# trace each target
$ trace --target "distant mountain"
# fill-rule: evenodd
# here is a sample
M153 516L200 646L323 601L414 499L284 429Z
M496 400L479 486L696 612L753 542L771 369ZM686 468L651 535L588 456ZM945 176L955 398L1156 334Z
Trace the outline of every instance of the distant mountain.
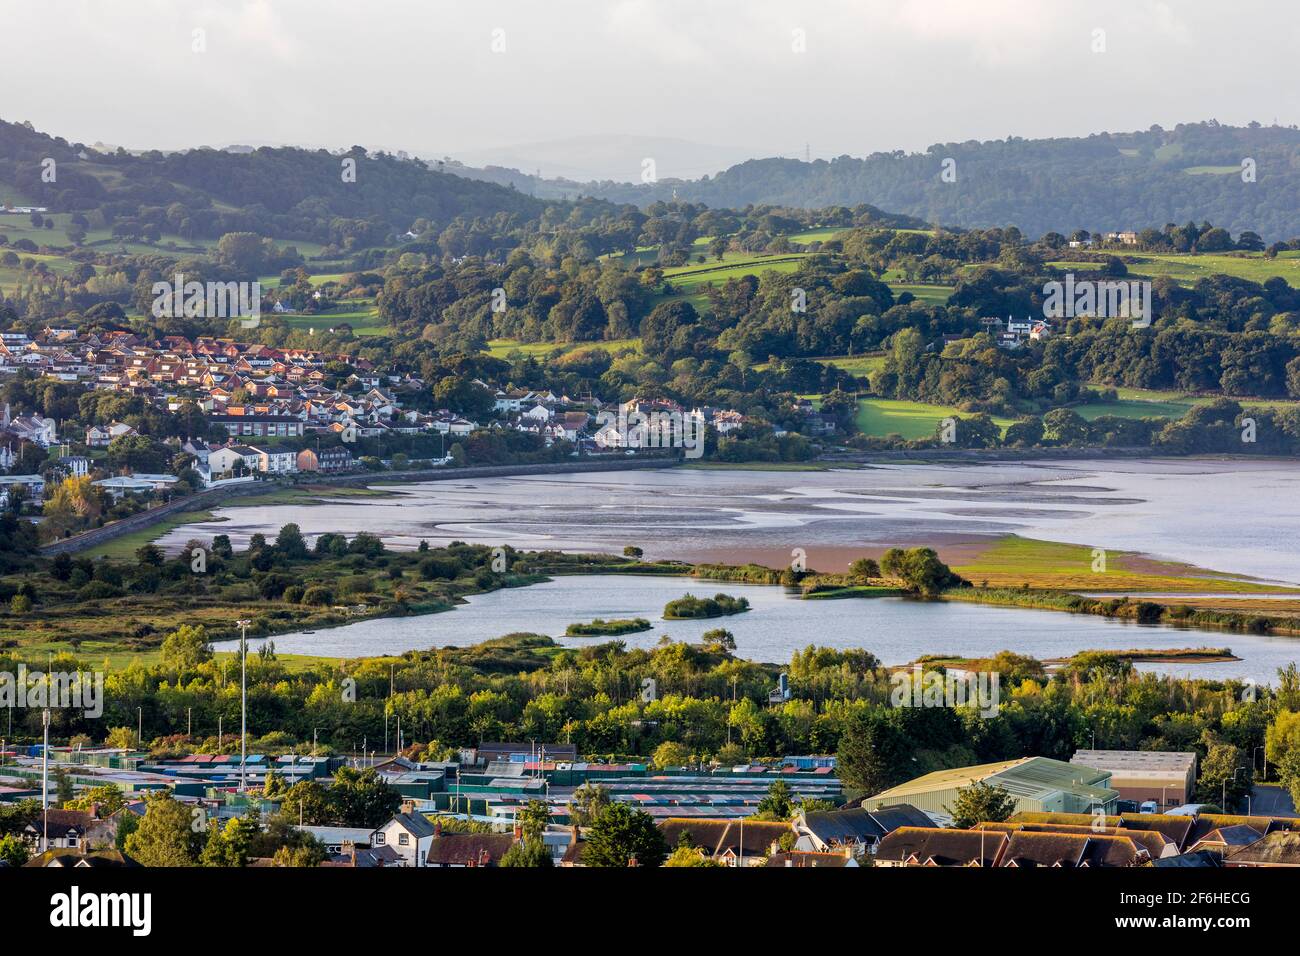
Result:
M935 145L923 153L891 152L808 163L782 158L748 160L711 177L666 178L669 171L660 168L660 181L652 185L584 183L583 194L642 205L673 197L731 208L764 203L810 207L865 203L947 225L966 227L1017 226L1031 237L1050 231L1139 229L1206 219L1235 233L1251 229L1270 241L1300 236L1300 129L1276 126L1230 127L1211 122L1122 134L1101 133L1081 138L995 140ZM954 159L955 182L941 180L942 161ZM1253 159L1255 182L1243 182L1243 162Z
M640 183L647 159L653 162L655 176L659 178L693 179L719 172L756 155L756 151L749 148L703 144L678 138L624 135L575 137L503 147L459 151L452 157L455 161L478 168L500 167L547 179L565 180L577 183L595 182Z

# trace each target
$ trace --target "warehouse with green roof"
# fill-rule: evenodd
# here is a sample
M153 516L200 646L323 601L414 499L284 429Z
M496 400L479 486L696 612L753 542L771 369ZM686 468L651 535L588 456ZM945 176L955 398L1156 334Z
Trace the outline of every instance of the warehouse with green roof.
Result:
M957 799L959 790L979 782L1001 788L1014 798L1016 812L1029 812L1112 813L1120 794L1110 787L1110 772L1042 757L1027 757L1014 760L938 771L919 777L866 799L861 805L869 811L900 803L911 804L941 822L946 822Z

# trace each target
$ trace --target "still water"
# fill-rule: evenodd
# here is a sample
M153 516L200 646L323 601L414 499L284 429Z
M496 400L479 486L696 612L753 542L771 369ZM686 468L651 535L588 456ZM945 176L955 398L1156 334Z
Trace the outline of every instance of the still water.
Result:
M389 487L395 494L368 498L328 498L319 503L221 508L213 521L179 527L161 539L164 547L177 552L187 540L227 533L238 547L257 531L272 537L283 523L296 522L309 537L328 531L378 533L394 548L414 548L422 539L434 546L456 540L538 549L619 552L628 543L643 547L647 558L739 562L753 560L776 568L788 564L795 547L806 552L809 567L824 571L843 570L854 556L896 545L930 544L959 565L964 551L1006 534L1126 550L1277 582L1300 584L1300 464L1294 461L1157 459L1126 461L1007 462L957 465L902 464L813 472L678 469L445 481Z
M543 633L570 647L612 640L606 637L563 637L566 625L595 618L646 618L653 622L652 630L617 638L631 647L651 647L663 638L695 642L710 628L725 627L735 635L739 656L764 662L787 663L793 651L813 644L834 648L865 648L887 664L904 664L923 654L989 655L1005 649L1041 658L1063 657L1084 649L1230 647L1243 661L1205 664L1141 664L1138 669L1204 678L1249 677L1261 683L1275 682L1276 669L1297 657L1300 639L1178 630L1057 612L887 598L803 601L779 587L700 581L687 578L614 575L563 576L543 584L471 596L468 603L446 613L403 618L370 620L308 634L288 634L272 638L278 652L333 657L382 655L443 646L466 646L514 632ZM753 609L740 615L700 621L665 621L661 615L665 603L684 594L709 595L720 592L747 597Z

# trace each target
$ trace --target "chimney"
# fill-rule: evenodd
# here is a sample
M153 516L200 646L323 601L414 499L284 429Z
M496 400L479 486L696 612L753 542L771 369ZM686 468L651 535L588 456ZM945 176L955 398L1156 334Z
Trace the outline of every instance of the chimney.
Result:
M522 825L516 823L514 827L513 834L514 841L517 843L522 841L523 837L523 832Z
M438 838L442 836L442 824L441 819L437 819L434 823L434 837Z
M794 865L793 859L791 856L787 855L785 859L785 867L793 867Z
M414 812L415 808L414 800L410 799L403 799L400 809L402 814L410 814Z
M638 867L639 865L636 856L632 856L629 858L628 865L630 867Z

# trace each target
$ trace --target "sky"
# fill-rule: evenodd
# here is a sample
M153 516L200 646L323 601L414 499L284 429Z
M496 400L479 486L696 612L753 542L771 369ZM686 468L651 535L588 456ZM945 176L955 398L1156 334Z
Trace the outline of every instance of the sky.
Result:
M627 136L681 140L704 147L675 151L677 167L658 174L694 177L746 156L841 156L977 139L1083 135L1213 119L1226 123L1300 123L1294 51L1300 32L1300 3L1286 0L686 0L0 0L7 44L0 62L0 115L79 142L171 149L237 143L379 148L468 159L546 157L546 162L604 173L638 147ZM628 159L627 180L638 178L641 167Z

